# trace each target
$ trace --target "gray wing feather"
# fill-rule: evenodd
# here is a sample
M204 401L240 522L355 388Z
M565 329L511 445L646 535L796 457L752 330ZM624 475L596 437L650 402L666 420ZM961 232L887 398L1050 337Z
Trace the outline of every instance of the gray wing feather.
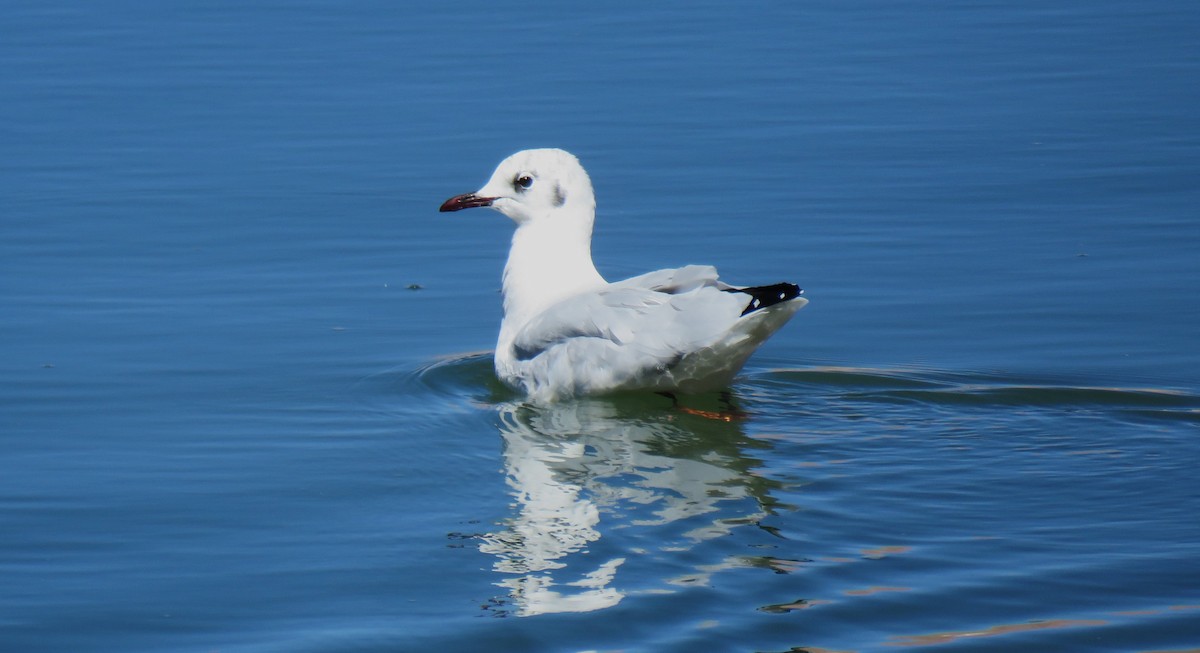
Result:
M707 286L715 287L724 290L732 287L719 281L716 269L712 266L689 265L681 268L658 270L612 284L612 287L622 288L627 287L642 288L672 294L677 294Z
M603 290L570 298L553 306L523 326L512 344L517 360L529 360L558 345L595 346L602 343L584 343L579 338L607 341L634 356L630 363L638 367L657 367L675 360L683 353L703 345L724 333L740 315L744 301L723 290L729 286L718 281L715 269L710 266L689 266L682 268L656 271L613 284ZM611 357L605 362L620 366L621 361Z

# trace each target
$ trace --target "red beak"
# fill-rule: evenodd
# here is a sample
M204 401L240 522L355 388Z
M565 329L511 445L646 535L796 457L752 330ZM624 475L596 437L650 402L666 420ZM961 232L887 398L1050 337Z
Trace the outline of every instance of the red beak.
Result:
M449 198L443 203L438 211L443 212L451 212L469 208L484 207L491 206L496 198L482 197L478 197L473 193L469 193Z

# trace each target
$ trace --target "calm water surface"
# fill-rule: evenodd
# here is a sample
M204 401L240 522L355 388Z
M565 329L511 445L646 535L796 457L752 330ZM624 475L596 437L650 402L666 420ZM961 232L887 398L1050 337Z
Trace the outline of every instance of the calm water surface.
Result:
M0 31L0 635L0 651L749 651L1200 651L1200 381L1200 119L1200 9L1191 2L858 3L615 5L580 13L549 4L398 7L385 3L7 3ZM505 154L530 146L561 146L580 155L599 192L596 263L610 279L687 263L715 263L730 282L797 281L812 302L752 360L730 397L696 397L680 407L652 394L531 407L494 380L489 355L500 319L498 285L511 227L498 213L437 214L444 198L478 188Z

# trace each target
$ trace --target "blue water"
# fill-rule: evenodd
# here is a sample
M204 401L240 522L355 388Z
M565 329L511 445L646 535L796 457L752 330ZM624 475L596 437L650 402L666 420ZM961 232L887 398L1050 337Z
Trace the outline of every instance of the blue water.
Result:
M1200 292L1200 4L1060 1L976 4L930 0L914 3L619 3L580 12L551 4L5 2L0 38L0 651L276 651L1194 651L1200 649ZM492 211L437 214L442 199L478 188L507 153L534 146L565 147L581 157L599 193L596 264L611 279L672 265L714 263L732 283L799 282L812 302L754 358L732 390L737 419L717 397L694 398L690 413L653 394L530 407L495 381L488 356L500 319L498 283L512 225Z

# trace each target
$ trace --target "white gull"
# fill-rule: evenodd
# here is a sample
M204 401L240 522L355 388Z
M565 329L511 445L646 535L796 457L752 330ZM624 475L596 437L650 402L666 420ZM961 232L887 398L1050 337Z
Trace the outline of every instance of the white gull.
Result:
M756 348L808 303L796 285L787 283L741 288L720 282L715 267L696 265L660 270L614 283L607 282L597 271L590 256L595 203L591 181L576 157L560 149L535 149L518 152L503 160L481 190L447 199L440 212L491 206L517 224L503 276L503 319L493 360L499 379L535 400L546 401L634 389L691 394L726 388Z

